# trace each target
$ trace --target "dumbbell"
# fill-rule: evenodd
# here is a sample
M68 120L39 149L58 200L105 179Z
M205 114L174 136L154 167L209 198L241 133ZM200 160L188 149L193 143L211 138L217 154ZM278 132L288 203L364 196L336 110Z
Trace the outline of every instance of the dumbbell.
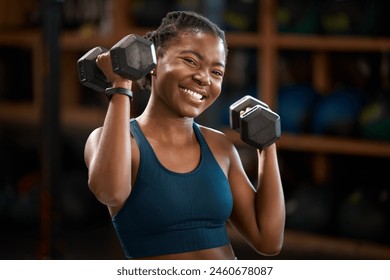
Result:
M111 61L113 70L116 74L120 75L125 78L132 80L138 80L147 75L156 65L156 56L154 46L152 42L136 34L130 34L123 38L113 46L110 50ZM109 50L99 46L90 50L77 61L79 79L81 84L94 90L102 93L106 88L111 87L111 84L100 69L96 64L96 58L99 55Z
M263 149L280 139L281 131L280 116L271 110L268 105L256 99L249 95L248 95L233 103L230 107L230 127L234 130L240 132L240 138L246 143L258 149Z

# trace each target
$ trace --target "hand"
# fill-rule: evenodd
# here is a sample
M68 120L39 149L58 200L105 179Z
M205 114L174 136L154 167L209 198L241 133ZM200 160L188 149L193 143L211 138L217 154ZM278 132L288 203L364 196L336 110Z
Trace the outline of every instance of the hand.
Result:
M113 72L111 61L111 59L110 52L105 52L105 53L98 55L96 59L96 64L101 70L110 82L112 83L113 87L120 87L124 88L131 89L132 83L132 81L121 76Z

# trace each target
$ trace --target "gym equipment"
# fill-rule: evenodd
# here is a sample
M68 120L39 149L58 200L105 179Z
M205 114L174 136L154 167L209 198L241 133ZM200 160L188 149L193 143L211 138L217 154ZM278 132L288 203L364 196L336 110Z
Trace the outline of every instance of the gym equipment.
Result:
M359 89L347 88L341 88L329 95L323 96L314 108L312 120L312 131L317 134L325 134L341 136L356 136L357 132L357 127L359 115L365 101L364 93Z
M363 108L361 113L359 122L361 135L365 138L386 141L390 141L390 99L389 92L384 92L377 100L373 101L368 104Z
M381 20L381 10L385 8L382 3L386 1L374 0L349 0L339 1L332 0L328 1L323 1L320 5L320 15L319 13L320 31L324 34L337 34L341 35L345 34L354 35L368 35L372 36L380 28Z
M282 132L283 131L295 133L307 132L308 128L308 123L312 113L313 107L319 95L310 85L302 84L293 84L295 85L284 86L279 89L278 100L278 112L283 122L281 125Z
M110 51L111 60L113 71L117 74L131 80L137 80L148 74L156 65L156 56L154 46L152 42L138 35L131 34L124 37L111 48ZM111 84L106 78L102 72L96 64L96 58L99 55L109 50L99 46L92 49L79 59L77 63L79 78L81 84L94 90L102 93L107 88L111 86Z
M224 15L223 17L224 21L222 26L224 30L229 31L241 31L252 32L256 31L257 27L257 20L258 20L256 12L258 9L258 5L259 5L258 1L253 1L238 0L234 1L224 1Z
M230 107L230 127L234 130L238 131L242 140L246 143L259 149L263 149L275 142L280 138L281 133L280 118L277 114L270 110L268 105L260 101L249 95L247 95L234 103Z
M318 33L319 27L319 22L320 6L318 1L294 0L278 0L277 11L277 19L278 29L280 32L293 33L310 34L308 33L314 34Z

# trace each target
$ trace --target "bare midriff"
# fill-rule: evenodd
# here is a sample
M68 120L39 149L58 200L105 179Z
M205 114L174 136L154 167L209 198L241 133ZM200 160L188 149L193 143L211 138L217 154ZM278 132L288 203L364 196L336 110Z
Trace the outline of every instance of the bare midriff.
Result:
M144 258L136 258L139 260L196 260L232 260L236 258L230 244L224 246L213 248L195 251L181 253L173 254L162 255Z

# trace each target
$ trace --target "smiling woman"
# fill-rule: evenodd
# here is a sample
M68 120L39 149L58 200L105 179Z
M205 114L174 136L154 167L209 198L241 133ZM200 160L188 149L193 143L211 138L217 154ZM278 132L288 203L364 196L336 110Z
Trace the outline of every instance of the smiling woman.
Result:
M231 224L255 250L264 255L275 255L282 249L285 218L284 197L279 171L275 143L263 151L257 150L259 163L258 172L259 186L254 187L246 175L237 151L228 137L221 132L196 124L193 119L203 113L220 96L226 64L227 48L224 32L203 16L192 12L171 12L163 19L159 28L144 37L154 42L158 61L154 70L139 82L140 86L151 90L151 95L145 110L139 117L130 120L130 100L126 95L112 94L103 126L93 131L87 141L85 148L85 159L89 172L89 187L98 200L107 206L119 239L127 258L136 259L236 259L231 247L226 228L227 223ZM97 56L97 64L115 88L131 89L133 82L112 72L109 52Z

